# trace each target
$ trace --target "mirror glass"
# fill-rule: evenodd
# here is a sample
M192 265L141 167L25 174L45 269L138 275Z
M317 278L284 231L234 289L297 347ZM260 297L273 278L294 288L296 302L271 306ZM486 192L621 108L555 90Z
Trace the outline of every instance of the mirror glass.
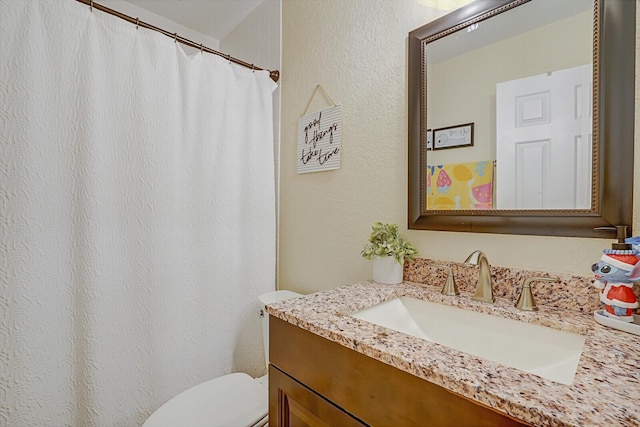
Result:
M594 0L534 0L485 20L473 24L425 44L427 149L427 192L426 209L431 210L590 209L592 200L593 147L592 143L593 111L593 30Z
M625 0L477 0L411 32L408 38L408 225L410 229L611 238L608 229L615 225L631 226L632 216L634 119L635 115L635 30L636 2Z

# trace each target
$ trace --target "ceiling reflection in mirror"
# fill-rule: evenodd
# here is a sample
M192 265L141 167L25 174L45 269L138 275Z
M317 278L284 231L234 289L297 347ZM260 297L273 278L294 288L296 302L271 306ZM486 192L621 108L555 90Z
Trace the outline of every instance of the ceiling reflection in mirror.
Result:
M591 209L594 198L592 181L597 173L594 168L593 108L594 104L593 65L593 41L594 0L532 0L508 11L469 25L424 44L424 81L426 92L426 134L423 139L426 146L424 207L428 210L490 210Z

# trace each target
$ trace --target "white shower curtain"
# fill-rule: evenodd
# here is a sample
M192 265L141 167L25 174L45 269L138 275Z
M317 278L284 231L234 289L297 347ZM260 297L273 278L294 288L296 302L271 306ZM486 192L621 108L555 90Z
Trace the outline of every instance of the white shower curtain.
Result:
M275 204L272 108L272 95L275 85L266 72L254 72L207 53L189 57L173 40L71 0L0 0L0 241L1 264L0 301L0 426L132 426L141 424L150 413L169 398L194 384L241 369L255 375L264 373L256 296L275 287Z

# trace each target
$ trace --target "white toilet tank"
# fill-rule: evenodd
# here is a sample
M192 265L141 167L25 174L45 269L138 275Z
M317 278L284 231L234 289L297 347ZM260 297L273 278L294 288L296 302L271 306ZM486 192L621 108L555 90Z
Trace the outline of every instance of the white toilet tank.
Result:
M276 290L278 291L273 291L262 294L258 297L261 305L261 310L260 314L262 323L265 361L268 368L269 362L269 317L265 309L266 305L302 296L302 294L286 290Z

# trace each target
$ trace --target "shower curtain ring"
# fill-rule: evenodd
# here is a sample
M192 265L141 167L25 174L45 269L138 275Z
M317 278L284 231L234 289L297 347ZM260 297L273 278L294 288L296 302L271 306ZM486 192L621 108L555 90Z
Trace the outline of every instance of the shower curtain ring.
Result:
M177 33L174 33L174 42L177 43Z
M227 59L229 63L230 65L231 63L231 58L230 54L227 54Z
M251 64L251 68L253 73L255 73L255 69L254 64Z
M140 18L136 17L136 29L140 28L139 27L139 19Z
M93 12L93 7L94 1L92 0L90 0L90 11Z
M200 52L203 53L203 45L201 42L200 48Z

